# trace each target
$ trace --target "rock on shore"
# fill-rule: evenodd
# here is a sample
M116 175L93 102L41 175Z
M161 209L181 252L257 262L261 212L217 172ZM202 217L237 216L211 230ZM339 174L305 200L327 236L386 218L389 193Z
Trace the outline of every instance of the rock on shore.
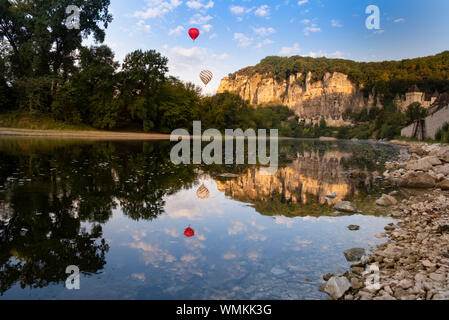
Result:
M368 255L361 257L361 251L357 257L358 262L354 263L348 271L341 275L334 274L327 283L324 290L334 299L357 300L449 300L449 190L449 164L449 147L435 144L413 143L399 142L403 146L407 146L411 154L409 158L402 155L401 161L387 163L384 177L400 187L421 190L399 201L390 195L384 195L375 202L379 205L389 206L390 216L398 219L396 223L385 226L385 234L375 235L380 238L386 235L386 243L379 246ZM400 194L407 195L409 189L402 189ZM349 255L349 251L344 252Z

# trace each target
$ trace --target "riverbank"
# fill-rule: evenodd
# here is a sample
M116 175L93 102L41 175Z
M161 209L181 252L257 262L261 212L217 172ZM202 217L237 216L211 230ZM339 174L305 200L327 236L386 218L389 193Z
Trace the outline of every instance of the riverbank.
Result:
M387 242L379 246L371 254L364 255L362 250L354 248L344 253L349 259L350 253L355 253L357 262L344 274L324 276L327 283L319 288L328 293L333 299L360 300L449 300L449 146L405 141L392 141L390 143L406 147L410 154L405 157L403 153L398 161L386 163L386 170L383 175L386 181L397 186L400 190L384 196L376 201L377 205L389 207L389 216L397 219L396 223L385 226L385 233L376 235L377 238L386 238Z
M32 129L10 128L6 128L0 127L0 136L11 136L34 137L57 138L83 139L106 140L165 140L170 139L170 135L166 134L150 133L117 132L89 130L38 130Z

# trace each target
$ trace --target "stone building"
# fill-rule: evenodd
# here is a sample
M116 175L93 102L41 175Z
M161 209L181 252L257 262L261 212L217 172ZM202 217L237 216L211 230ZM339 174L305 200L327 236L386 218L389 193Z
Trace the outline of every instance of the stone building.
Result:
M408 91L405 95L401 97L397 95L394 101L395 103L403 112L407 110L407 107L414 103L419 103L422 107L427 109L433 105L439 97L439 94L436 90L434 94L428 94L421 92L417 85L413 85Z
M449 123L449 94L445 93L440 95L433 102L429 108L428 106L428 114L430 115L423 119L419 119L412 124L401 130L401 136L408 137L414 137L423 140L428 138L435 139L436 133L442 128L445 123Z

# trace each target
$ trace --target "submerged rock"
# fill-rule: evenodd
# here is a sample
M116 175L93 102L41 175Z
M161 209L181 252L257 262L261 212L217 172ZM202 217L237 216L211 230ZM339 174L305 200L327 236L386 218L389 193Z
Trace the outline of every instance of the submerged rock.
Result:
M344 251L344 254L348 262L349 261L357 261L361 259L365 254L365 249L363 248L353 248Z
M356 231L360 229L360 226L356 225L349 225L347 228L352 231Z
M356 209L355 205L348 201L342 201L340 202L339 202L334 205L334 209L335 209L341 212L345 212L352 213L357 212L357 207Z
M382 206L390 206L395 205L397 204L397 200L392 196L384 194L383 194L381 198L379 198L376 202L377 205Z
M337 195L334 191L333 193L331 193L327 195L326 196L327 199L334 199L338 196Z
M271 269L271 273L273 273L275 275L280 275L285 273L286 271L278 267L274 267Z
M325 281L330 281L328 280L334 276L334 274L332 273L327 273L329 274L325 274L323 277L324 282Z
M347 278L345 277L337 277L333 276L335 277L330 278L325 287L324 288L324 292L328 293L331 297L335 299L339 299L351 288L351 284Z

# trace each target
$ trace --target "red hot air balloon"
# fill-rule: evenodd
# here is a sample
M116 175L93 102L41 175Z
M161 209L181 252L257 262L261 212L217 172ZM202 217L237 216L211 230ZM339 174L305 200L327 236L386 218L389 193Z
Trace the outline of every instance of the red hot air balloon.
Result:
M189 227L185 229L184 234L185 236L189 238L194 236L194 234L195 234L193 229Z
M193 40L195 41L198 37L200 33L200 31L199 30L195 28L191 28L189 31L189 34L192 39Z

